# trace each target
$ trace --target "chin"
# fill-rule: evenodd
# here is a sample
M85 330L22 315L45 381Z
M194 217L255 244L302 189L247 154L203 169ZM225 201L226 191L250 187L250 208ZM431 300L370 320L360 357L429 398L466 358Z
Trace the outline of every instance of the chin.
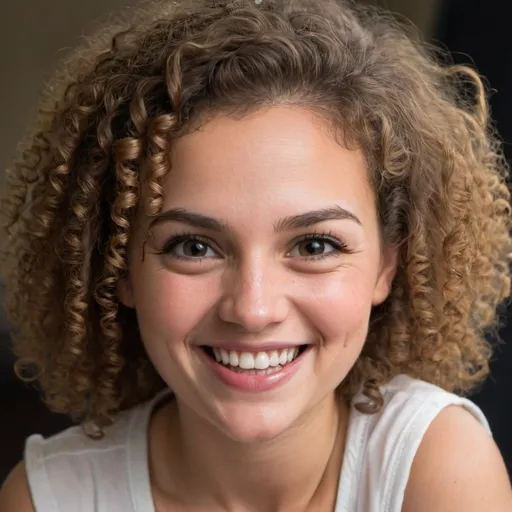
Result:
M225 435L236 442L247 444L262 442L271 441L281 436L293 428L299 420L300 414L281 404L264 405L260 404L252 404L234 408L232 406L223 411L222 417L218 420L218 426Z

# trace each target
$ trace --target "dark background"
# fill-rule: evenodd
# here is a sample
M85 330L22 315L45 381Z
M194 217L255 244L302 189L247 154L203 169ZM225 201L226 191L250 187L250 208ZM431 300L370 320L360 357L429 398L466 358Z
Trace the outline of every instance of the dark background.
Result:
M38 93L58 61L93 25L94 21L123 5L135 4L133 0L17 0L12 2L2 1L0 7L0 57L2 61L0 100L0 168L4 169L15 154L17 142L26 129L36 110ZM491 102L492 112L497 128L503 139L508 160L512 159L512 48L506 0L366 0L372 3L379 3L412 19L428 39L442 45L451 52L455 61L473 65L485 76L492 92ZM8 325L0 309L0 484L14 464L21 458L23 443L27 436L36 432L49 435L70 425L66 418L51 414L43 406L34 390L18 381L13 374ZM501 331L502 343L497 346L491 375L482 390L471 397L483 410L490 422L494 435L512 475L512 322ZM3 173L0 171L0 191L3 186Z

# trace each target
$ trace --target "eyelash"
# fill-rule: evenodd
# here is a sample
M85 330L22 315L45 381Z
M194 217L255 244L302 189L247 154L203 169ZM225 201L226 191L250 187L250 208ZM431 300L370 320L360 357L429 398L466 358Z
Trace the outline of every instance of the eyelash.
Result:
M307 257L303 258L309 261L316 261L323 260L343 254L349 254L353 253L344 242L333 236L331 232L313 232L301 236L294 241L293 247L300 243L310 241L320 241L327 242L332 246L334 250L326 254ZM161 251L158 254L170 255L172 258L188 262L192 261L199 262L205 259L211 259L208 257L198 257L194 258L181 256L176 254L171 254L172 250L181 243L192 240L206 244L216 252L211 240L203 236L192 233L185 233L173 237L168 240Z
M166 242L163 248L159 253L160 254L171 255L173 258L186 261L201 261L205 259L210 259L205 257L189 258L174 254L171 254L171 250L181 243L192 240L201 242L210 246L212 245L212 241L200 235L192 233L185 233L178 235L171 238Z
M338 256L341 254L349 254L352 252L344 242L333 236L331 232L315 232L303 235L294 241L294 247L299 243L311 241L319 241L328 242L332 246L334 250L328 253L316 256L304 257L309 261L314 261L325 260L329 258Z

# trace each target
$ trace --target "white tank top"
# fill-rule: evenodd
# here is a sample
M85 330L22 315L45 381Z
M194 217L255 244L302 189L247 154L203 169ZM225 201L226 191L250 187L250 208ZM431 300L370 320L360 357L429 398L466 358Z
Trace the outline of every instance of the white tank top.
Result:
M104 439L94 440L87 437L80 427L73 427L45 440L39 435L33 435L26 441L25 460L29 486L36 512L155 512L152 497L148 466L147 432L152 411L170 391L166 391L147 403L120 414L115 424L108 428ZM432 421L441 410L450 405L464 406L490 432L489 425L479 408L468 400L447 392L433 385L401 375L382 388L384 405L379 413L366 416L352 407L340 477L335 512L401 512L405 489L414 457L424 434Z

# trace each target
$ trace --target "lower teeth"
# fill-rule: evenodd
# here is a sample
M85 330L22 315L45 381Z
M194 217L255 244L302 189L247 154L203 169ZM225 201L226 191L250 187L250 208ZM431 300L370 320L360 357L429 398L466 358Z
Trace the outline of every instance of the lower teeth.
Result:
M258 369L242 369L242 368L229 365L224 365L233 372L246 374L251 375L264 375L274 373L282 369L284 367L280 365L276 367L270 367L264 370Z

